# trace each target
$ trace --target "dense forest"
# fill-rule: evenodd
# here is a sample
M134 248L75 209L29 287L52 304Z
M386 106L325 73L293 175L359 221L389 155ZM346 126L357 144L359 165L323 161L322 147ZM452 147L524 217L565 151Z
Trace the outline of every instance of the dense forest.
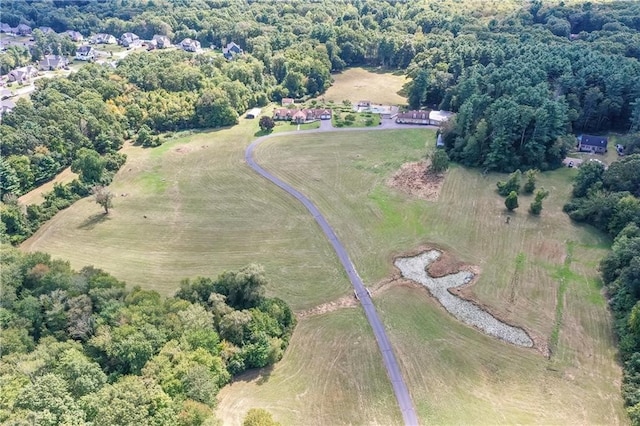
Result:
M144 40L161 33L176 42L188 37L199 40L206 51L198 55L177 51L132 53L115 66L88 64L66 78L40 79L30 99L21 99L0 125L0 240L19 244L60 209L89 194L94 185L106 185L126 159L118 151L126 139L151 147L160 143L163 132L234 125L245 109L289 97L305 100L323 93L331 84L331 74L353 66L379 67L384 70L403 70L410 79L406 89L409 108L449 109L458 115L442 129L449 158L464 165L502 172L555 169L575 143L575 134L617 132L628 156L607 169L596 163L586 164L580 171L566 212L575 220L590 223L614 237L613 251L602 263L603 277L613 310L625 368L624 394L633 422L640 424L640 200L640 158L640 117L640 1L603 2L490 0L396 1L375 0L262 2L211 0L122 0L106 1L46 0L0 2L0 19L10 25L49 26L59 33L73 29L83 34L136 32ZM186 283L175 300L135 289L130 292L101 272L89 269L73 274L64 264L7 251L16 290L11 302L2 301L3 353L3 370L12 372L0 399L5 415L10 404L21 413L36 413L43 389L58 389L56 401L73 401L58 410L47 412L53 419L72 418L77 414L88 420L110 415L109 406L119 407L118 394L141 395L140 405L190 410L185 419L208 404L185 393L185 378L172 371L184 363L203 362L220 383L243 368L258 365L252 355L240 362L229 353L245 353L242 344L265 346L247 327L248 342L226 337L217 321L218 297L242 319L275 309L279 302L234 305L234 297L219 281L203 280ZM200 358L190 352L204 349L179 336L185 329L177 305L212 315L216 333L235 350L216 349ZM36 51L13 46L0 54L3 72L12 66L24 65L46 53L72 54L73 48L64 38L36 33ZM40 206L21 206L16 197L49 180L69 165L81 178L67 185L57 185ZM83 395L73 395L62 363L68 352L97 376L79 379L93 383ZM152 346L143 361L127 354L123 333L115 330L129 325ZM93 317L90 337L70 335L68 320ZM222 46L233 40L246 52L226 61L219 52ZM167 382L153 383L147 375L159 370L166 371ZM115 306L92 294L114 294ZM38 364L28 371L17 373L16 364ZM87 300L94 311L85 316Z
M191 425L214 424L213 410L218 390L234 376L247 369L267 366L281 359L295 325L295 318L285 301L264 297L266 281L261 267L252 265L235 272L225 272L215 279L201 277L184 281L175 297L165 298L155 292L133 287L128 291L123 283L99 269L87 266L79 272L72 271L67 262L52 259L44 253L23 254L4 244L0 249L3 262L1 277L3 286L0 301L0 420L1 424L76 425L88 424L113 425Z

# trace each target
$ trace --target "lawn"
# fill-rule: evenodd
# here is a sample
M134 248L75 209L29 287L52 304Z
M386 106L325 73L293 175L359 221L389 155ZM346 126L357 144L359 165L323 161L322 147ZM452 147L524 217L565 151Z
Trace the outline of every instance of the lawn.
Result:
M438 203L418 201L389 190L383 182L403 162L424 153L424 142L434 140L429 130L337 135L302 135L293 142L284 138L267 142L257 153L262 163L315 200L337 230L366 284L373 285L393 273L391 256L431 242L480 267L481 277L472 291L478 301L509 322L526 328L537 339L553 348L549 359L534 351L512 347L489 338L449 317L422 289L393 287L375 297L393 340L422 419L427 423L483 423L625 423L619 391L620 371L616 361L610 319L598 280L597 262L606 252L607 238L587 227L573 225L561 209L568 196L575 170L563 169L540 176L538 184L552 191L539 218L526 214L532 197L520 197L520 207L507 225L503 199L495 193L495 182L506 177L494 173L483 177L479 172L454 166L449 172Z
M127 146L124 151L128 156L127 163L116 176L110 188L116 195L111 213L107 216L102 215L100 208L91 198L83 199L58 214L22 245L23 249L46 251L58 257L70 260L75 269L89 264L104 269L132 285L136 284L168 295L174 293L183 277L216 276L225 270L236 269L253 262L264 265L270 282L269 292L284 298L296 309L306 309L338 297L350 291L349 283L330 246L305 210L289 196L256 174L243 161L244 148L258 130L258 120L241 120L241 124L231 129L194 133L173 139L154 149Z
M70 166L58 174L50 181L44 184L21 196L19 200L22 204L27 205L34 204L38 205L44 202L42 195L52 191L55 184L57 183L64 184L72 181L79 176L70 170Z
M402 105L406 104L406 97L400 94L404 85L407 81L406 77L401 73L375 69L355 68L351 68L331 76L334 80L332 86L318 98L326 102L333 101L338 104L345 100L350 100L353 104L361 100L368 100L374 103L389 105Z
M561 210L576 170L564 169L541 176L539 184L551 190L540 219L525 213L532 197L521 197L520 208L506 225L503 201L494 191L496 181L505 177L454 167L448 173L439 202L419 201L386 188L385 180L405 162L419 159L434 145L435 133L427 128L323 134L317 133L286 135L267 141L256 153L260 162L314 200L336 229L366 285L374 288L393 273L392 256L431 242L483 271L473 293L481 303L546 343L557 335L551 359L531 350L513 347L487 337L450 317L422 288L391 286L374 294L423 423L601 423L614 424L626 422L619 391L620 370L617 366L609 316L597 281L596 262L605 252L607 239L589 228L574 226ZM111 185L117 196L112 214L106 219L92 200L83 200L58 215L22 246L28 250L43 250L70 260L75 268L92 263L129 282L170 294L184 276L211 275L252 262L264 263L270 282L269 293L285 298L298 312L352 292L329 246L305 211L287 195L256 175L243 163L243 149L257 131L257 120L243 120L239 126L219 131L196 133L174 139L153 150L127 146L128 161ZM284 359L263 378L246 377L221 391L218 414L226 424L237 424L250 407L266 407L284 424L391 424L400 422L370 332L359 309L350 308L302 319ZM561 292L560 277L566 278Z
M356 113L352 111L351 107L340 106L333 109L332 120L334 127L377 127L380 123L380 115L373 113Z
M377 424L384 425L401 424L401 416L379 354L375 340L361 309L350 308L307 318L300 321L283 359L270 371L261 376L251 373L245 374L229 386L223 388L219 396L218 415L227 424L240 424L248 409L255 407L267 408L281 424L327 425L348 424Z

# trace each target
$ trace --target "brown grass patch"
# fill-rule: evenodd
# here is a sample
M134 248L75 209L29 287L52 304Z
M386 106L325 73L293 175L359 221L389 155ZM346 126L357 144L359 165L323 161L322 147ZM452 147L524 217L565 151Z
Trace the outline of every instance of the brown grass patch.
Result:
M387 182L389 186L400 191L411 195L415 197L429 201L437 201L444 182L444 174L436 174L428 170L428 162L424 160L423 161L403 164L401 167Z
M304 311L296 313L297 318L301 319L306 317L324 314L326 313L335 311L339 309L356 307L358 305L358 301L353 294L349 294L338 299L330 302L325 303Z

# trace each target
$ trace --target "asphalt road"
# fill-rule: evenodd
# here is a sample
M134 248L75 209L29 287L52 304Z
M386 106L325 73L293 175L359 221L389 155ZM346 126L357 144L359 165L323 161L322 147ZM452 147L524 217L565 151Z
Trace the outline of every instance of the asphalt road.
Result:
M333 247L351 282L356 295L360 302L377 341L389 377L404 420L405 425L418 425L418 418L411 397L401 373L390 342L370 296L355 268L348 254L331 226L313 203L307 197L291 186L261 167L254 159L253 154L256 147L273 135L269 135L257 139L248 146L245 152L245 160L252 169L300 201L311 214L319 225ZM337 129L330 127L330 120L329 125L317 130L305 131L300 133L317 132L331 132L365 130L369 130L373 128L353 129ZM383 127L379 129L392 128L396 126ZM277 134L282 137L287 134Z

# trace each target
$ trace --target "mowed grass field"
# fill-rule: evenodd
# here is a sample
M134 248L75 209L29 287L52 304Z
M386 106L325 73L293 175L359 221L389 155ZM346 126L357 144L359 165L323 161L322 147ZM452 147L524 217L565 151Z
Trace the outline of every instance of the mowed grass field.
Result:
M89 264L101 268L132 285L139 285L169 295L174 293L182 279L197 276L216 276L225 270L236 269L253 262L263 264L272 286L270 292L285 299L296 309L306 309L336 298L350 291L349 283L328 243L323 237L306 211L289 196L256 174L244 163L243 151L258 129L257 120L243 120L234 128L205 133L196 133L169 141L154 150L129 146L124 149L129 158L110 187L115 196L110 214L105 217L91 197L81 200L57 215L21 246L24 250L48 252L57 257L70 260L75 269Z
M620 378L609 317L596 270L599 259L606 253L607 239L590 228L573 225L561 209L568 197L575 170L563 169L541 175L538 184L552 191L539 218L527 214L532 197L520 197L520 207L507 225L503 199L495 193L495 182L506 176L480 173L455 166L449 171L438 203L416 200L387 188L385 181L404 161L413 160L434 145L434 134L428 129L320 135L312 134L269 141L256 152L262 163L315 200L338 232L364 280L371 286L394 273L391 257L425 244L436 244L466 262L480 267L481 275L472 292L476 299L509 322L526 328L538 341L551 346L550 359L533 350L520 349L487 337L450 317L422 288L390 287L375 297L393 341L424 423L500 424L527 423L558 424L617 424L626 422L619 392Z
M565 169L541 176L539 184L551 190L540 219L527 216L528 199L524 196L510 224L506 225L503 201L493 190L500 175L481 176L478 172L454 166L449 172L438 203L416 200L387 188L385 181L402 163L420 159L435 142L434 132L426 129L283 135L265 143L256 154L261 163L308 195L320 207L341 238L366 284L372 287L393 274L392 257L425 244L436 244L483 271L473 291L476 298L512 323L526 327L539 341L556 341L550 360L533 350L516 348L492 339L450 317L422 288L392 285L374 296L391 338L423 423L441 424L618 424L626 422L619 391L620 378L607 310L597 281L596 262L605 254L606 239L590 229L573 225L560 210L568 195L574 170ZM269 293L286 299L298 312L352 292L329 246L305 210L284 193L253 173L243 162L243 151L257 129L257 121L243 120L240 126L214 132L198 133L173 140L156 149L126 148L129 159L110 188L118 195L112 213L105 219L96 203L84 199L58 215L22 246L27 250L42 250L72 261L75 268L92 263L129 282L171 294L184 276L211 275L252 262L263 263L271 283ZM247 409L264 406L283 424L399 424L401 420L371 333L359 308L346 308L301 319L284 359L263 376L247 375L221 391L218 413L225 424L239 424Z
M332 86L325 93L318 97L327 101L333 101L338 104L344 100L349 100L352 102L357 102L361 100L368 100L374 103L388 105L402 105L407 103L406 98L399 94L407 80L405 76L399 73L384 72L376 70L370 70L363 68L350 68L340 73L332 74L333 80Z
M58 174L55 178L48 182L19 197L19 201L24 205L35 204L41 204L45 201L43 197L44 194L52 191L56 183L64 184L72 181L78 177L77 174L72 172L70 166Z

